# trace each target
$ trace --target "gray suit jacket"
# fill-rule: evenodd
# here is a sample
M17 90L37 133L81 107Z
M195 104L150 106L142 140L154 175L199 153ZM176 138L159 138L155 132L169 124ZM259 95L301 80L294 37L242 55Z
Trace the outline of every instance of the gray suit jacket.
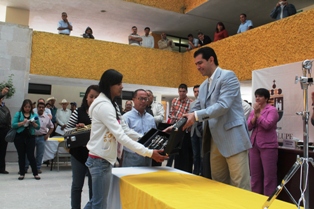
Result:
M208 92L208 78L201 84L198 98L194 106L191 110L196 112L199 122L207 121L208 127L210 131L211 136L220 152L224 157L228 157L249 149L252 147L249 137L247 125L244 116L240 91L240 84L234 72L228 70L224 70L219 67L218 66ZM203 140L211 140L207 138Z

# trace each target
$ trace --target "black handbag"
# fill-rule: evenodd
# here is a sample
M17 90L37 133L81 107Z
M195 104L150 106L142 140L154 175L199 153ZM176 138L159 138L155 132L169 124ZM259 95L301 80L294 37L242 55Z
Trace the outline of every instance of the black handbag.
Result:
M17 131L17 129L11 128L8 132L5 138L5 141L10 142L14 142Z

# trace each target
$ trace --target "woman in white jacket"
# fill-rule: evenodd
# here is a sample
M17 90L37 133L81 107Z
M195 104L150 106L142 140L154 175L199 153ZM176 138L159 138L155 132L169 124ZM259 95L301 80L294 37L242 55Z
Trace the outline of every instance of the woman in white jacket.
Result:
M120 124L121 118L118 105L113 101L115 97L120 96L123 88L122 83L123 75L117 71L112 69L109 69L103 73L99 83L99 89L101 93L99 95L92 104L89 109L89 114L92 119L92 125L90 139L87 145L89 152L89 156L86 162L86 166L88 167L92 177L92 190L93 196L91 200L86 204L85 209L107 209L107 198L111 181L112 169L117 157L117 142L143 156L152 158L156 161L161 162L168 158L159 154L163 150L151 150L145 147L141 144L133 140L126 135Z

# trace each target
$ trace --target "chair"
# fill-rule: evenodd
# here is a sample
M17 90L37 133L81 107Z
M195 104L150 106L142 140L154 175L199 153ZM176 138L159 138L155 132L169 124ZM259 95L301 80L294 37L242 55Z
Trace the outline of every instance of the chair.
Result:
M57 151L55 157L55 158L57 162L57 170L59 173L60 158L70 158L71 156L71 154L67 152L65 153L60 152L60 148L62 151L62 148L67 149L66 144L66 142L64 141L60 141L62 142L59 142L57 149ZM49 170L52 170L54 159L51 162L51 169ZM64 162L66 162L65 160Z

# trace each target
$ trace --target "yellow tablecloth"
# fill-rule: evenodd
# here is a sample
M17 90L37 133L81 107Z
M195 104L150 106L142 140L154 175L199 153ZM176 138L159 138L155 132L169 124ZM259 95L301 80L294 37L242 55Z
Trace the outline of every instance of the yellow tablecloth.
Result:
M49 141L56 141L60 142L64 141L64 137L60 136L61 137L56 137L48 138Z
M120 184L120 188L121 204L123 209L170 209L174 208L179 209L254 209L261 209L268 197L221 183L201 177L193 175L164 171L162 171L149 173L136 175L132 175L121 177ZM270 209L295 209L296 206L279 200L275 200L270 207Z

